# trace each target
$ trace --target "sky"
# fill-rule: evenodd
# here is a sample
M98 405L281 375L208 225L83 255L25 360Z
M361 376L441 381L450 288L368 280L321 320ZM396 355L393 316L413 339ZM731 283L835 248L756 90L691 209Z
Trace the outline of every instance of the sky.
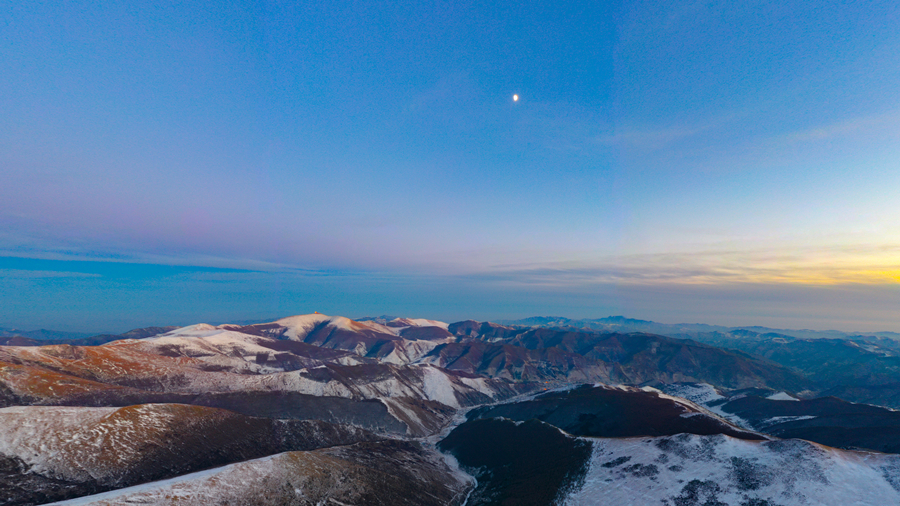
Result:
M186 2L0 2L0 311L0 326L81 331L122 331L141 326L265 319L316 311L353 317L388 314L449 320L515 318L536 315L599 317L616 314L670 323L687 322L819 329L900 331L900 18L900 6L894 1L510 2Z

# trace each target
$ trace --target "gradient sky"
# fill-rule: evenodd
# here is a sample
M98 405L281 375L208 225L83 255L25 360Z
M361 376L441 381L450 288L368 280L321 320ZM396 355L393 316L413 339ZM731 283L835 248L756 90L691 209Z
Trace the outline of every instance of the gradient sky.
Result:
M895 1L661 2L510 3L418 2L40 2L0 2L0 326L117 332L140 326L279 317L316 310L353 317L384 313L444 319L494 319L546 314L588 318L617 314L653 320L851 330L900 330L900 6Z

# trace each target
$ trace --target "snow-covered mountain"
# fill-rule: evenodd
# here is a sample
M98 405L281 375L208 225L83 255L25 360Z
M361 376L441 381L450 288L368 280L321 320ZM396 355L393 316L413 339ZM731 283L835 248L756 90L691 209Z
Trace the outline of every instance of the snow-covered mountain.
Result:
M360 321L320 313L288 317L266 323L143 328L111 340L97 338L96 345L0 345L0 504L34 504L85 496L76 503L208 504L210 500L237 504L733 504L737 506L837 504L814 488L837 486L853 492L859 505L895 500L900 467L894 456L860 450L900 451L900 414L884 408L815 397L820 386L801 373L767 359L686 340L639 332L618 333L541 327L509 326L469 320L452 324L417 318L380 317ZM878 483L867 492L860 479ZM639 325L641 322L605 322L610 325Z
M144 402L178 402L226 407L243 412L235 395L243 395L250 402L270 398L275 404L284 398L276 394L307 396L306 402L336 406L335 398L357 401L376 401L405 428L403 433L421 434L443 424L445 409L430 409L421 403L435 402L449 409L502 399L536 387L528 384L519 384L448 370L427 363L395 362L398 347L382 358L365 355L366 344L395 341L412 350L424 340L408 340L398 336L411 327L387 327L372 323L360 324L344 318L333 318L317 314L285 319L272 324L253 327L194 325L149 338L120 340L93 347L58 345L38 347L0 347L0 396L5 397L5 404L120 406ZM360 423L359 410L342 403L350 419ZM338 342L346 344L350 352L337 346ZM328 421L342 422L339 416ZM439 326L431 328L447 333ZM379 428L378 420L370 428Z

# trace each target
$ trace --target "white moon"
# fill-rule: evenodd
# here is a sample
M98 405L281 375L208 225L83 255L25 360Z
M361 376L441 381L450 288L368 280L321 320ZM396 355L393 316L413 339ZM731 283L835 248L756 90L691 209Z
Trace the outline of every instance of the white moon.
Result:
M513 95L513 100L514 102L519 100L519 96L516 94Z

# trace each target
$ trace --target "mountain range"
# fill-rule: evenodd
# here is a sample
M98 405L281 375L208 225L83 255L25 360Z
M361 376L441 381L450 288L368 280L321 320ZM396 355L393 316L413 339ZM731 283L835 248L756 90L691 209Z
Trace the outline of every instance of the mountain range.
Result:
M71 504L178 503L289 504L596 504L740 505L849 504L839 501L853 496L859 505L900 503L900 417L894 410L899 344L890 333L809 336L809 331L667 325L616 317L594 320L539 318L499 323L464 321L449 324L432 320L386 317L351 319L315 313L261 323L156 327L103 336L5 336L0 348L0 504L39 504L68 499Z

